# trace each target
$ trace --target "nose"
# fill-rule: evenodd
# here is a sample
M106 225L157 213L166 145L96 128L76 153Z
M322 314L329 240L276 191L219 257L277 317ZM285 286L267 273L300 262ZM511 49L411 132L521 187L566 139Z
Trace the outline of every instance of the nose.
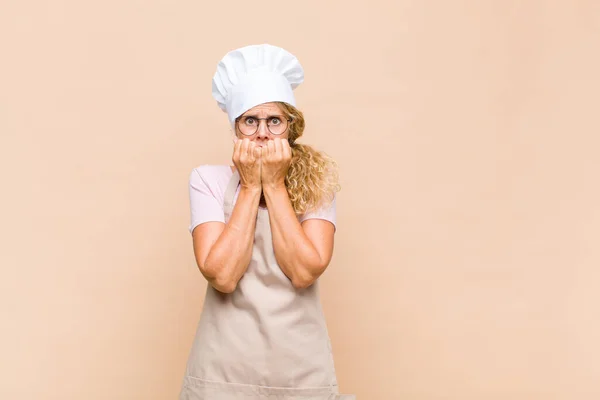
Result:
M259 124L257 132L257 138L264 139L268 139L269 135L270 132L268 131L267 122L266 120L259 120Z

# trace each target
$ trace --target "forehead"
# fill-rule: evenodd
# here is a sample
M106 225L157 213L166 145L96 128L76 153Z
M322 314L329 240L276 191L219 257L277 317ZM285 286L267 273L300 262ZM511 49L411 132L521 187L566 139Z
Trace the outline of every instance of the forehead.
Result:
M281 108L275 103L264 103L251 108L241 115L274 115L281 114L282 112Z

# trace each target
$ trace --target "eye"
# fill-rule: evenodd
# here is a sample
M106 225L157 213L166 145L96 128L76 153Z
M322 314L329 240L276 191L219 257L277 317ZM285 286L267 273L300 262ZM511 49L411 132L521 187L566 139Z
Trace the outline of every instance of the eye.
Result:
M245 125L255 125L256 123L256 119L253 117L245 117L243 121Z
M277 125L281 124L281 119L278 117L272 117L271 119L270 117L269 123L272 125Z

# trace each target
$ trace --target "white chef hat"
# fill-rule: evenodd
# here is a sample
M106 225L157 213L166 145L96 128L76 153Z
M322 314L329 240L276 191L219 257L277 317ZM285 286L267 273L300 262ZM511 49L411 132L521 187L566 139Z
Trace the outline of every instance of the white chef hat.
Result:
M277 101L285 102L293 106L296 105L293 91L304 79L304 71L297 58L282 48L266 44L247 46L228 52L218 64L217 69L212 81L212 94L221 109L228 114L229 121L233 125L236 118L251 108L262 103Z

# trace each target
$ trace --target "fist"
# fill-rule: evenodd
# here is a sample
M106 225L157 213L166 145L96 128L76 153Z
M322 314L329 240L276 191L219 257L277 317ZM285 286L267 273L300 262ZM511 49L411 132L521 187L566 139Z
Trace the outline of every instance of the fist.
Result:
M232 157L232 160L240 175L240 179L242 186L250 188L256 188L260 190L261 186L261 163L262 153L260 147L253 141L251 141L247 138L236 140Z
M270 140L261 148L262 152L261 161L262 161L261 176L262 185L278 186L280 185L285 186L285 178L292 160L291 148L287 139L276 138Z

